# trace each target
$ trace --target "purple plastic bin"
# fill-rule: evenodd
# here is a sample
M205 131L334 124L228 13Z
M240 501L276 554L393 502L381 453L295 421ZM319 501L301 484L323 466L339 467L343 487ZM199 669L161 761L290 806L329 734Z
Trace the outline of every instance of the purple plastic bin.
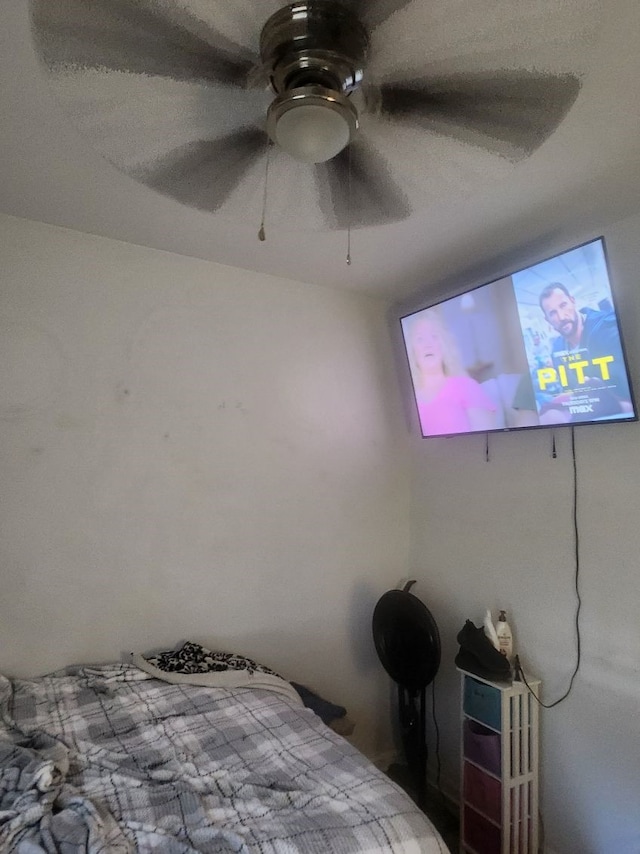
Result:
M464 733L463 737L464 751L464 757L497 776L501 776L501 752L500 735L493 731L472 720L467 719L464 723Z

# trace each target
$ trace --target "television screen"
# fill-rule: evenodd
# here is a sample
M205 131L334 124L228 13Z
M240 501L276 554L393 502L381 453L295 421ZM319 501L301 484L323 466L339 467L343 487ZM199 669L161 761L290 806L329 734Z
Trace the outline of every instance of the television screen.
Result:
M408 315L400 319L422 436L446 436L487 431L604 422L633 421L637 417L612 293L603 238L599 238L519 271Z

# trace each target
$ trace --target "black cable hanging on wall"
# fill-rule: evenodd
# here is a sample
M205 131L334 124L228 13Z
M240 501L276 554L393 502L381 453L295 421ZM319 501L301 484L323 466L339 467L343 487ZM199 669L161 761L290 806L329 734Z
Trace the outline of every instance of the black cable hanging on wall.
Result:
M528 683L522 669L518 655L515 656L515 668L516 678L521 679L538 704L543 707L549 709L558 705L568 697L571 691L581 663L581 639L579 619L582 605L582 601L579 586L580 564L580 549L577 510L578 489L577 476L577 464L575 440L575 427L571 425L571 446L573 477L572 520L574 535L574 586L577 603L574 622L576 637L576 662L566 692L558 699L551 703L547 704L540 700ZM551 455L553 459L558 459L555 430L551 430ZM485 432L485 461L490 463L489 432Z
M581 663L581 639L579 619L582 605L582 601L579 586L580 564L580 551L578 517L578 500L577 465L575 442L575 427L571 425L571 446L573 470L573 487L572 516L574 536L574 585L577 605L575 615L576 649L576 661L567 690L560 698L548 704L540 700L529 685L523 672L518 655L515 656L515 665L516 677L521 679L538 704L543 708L550 709L558 705L568 697L571 691ZM555 448L555 439L554 437L553 450L553 456L556 457Z

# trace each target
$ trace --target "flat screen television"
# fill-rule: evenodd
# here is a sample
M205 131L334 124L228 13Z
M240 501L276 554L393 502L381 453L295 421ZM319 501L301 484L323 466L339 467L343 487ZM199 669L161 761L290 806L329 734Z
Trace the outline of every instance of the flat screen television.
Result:
M600 237L526 268L400 318L402 332L421 432L424 437L607 422L624 422L638 420L611 286L604 239Z

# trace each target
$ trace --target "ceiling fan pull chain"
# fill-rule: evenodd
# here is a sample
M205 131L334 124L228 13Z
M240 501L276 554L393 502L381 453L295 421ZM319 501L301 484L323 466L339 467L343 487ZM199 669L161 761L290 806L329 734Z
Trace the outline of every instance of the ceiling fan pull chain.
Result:
M347 198L347 252L346 261L347 265L351 265L351 145L349 145L347 149L348 163L348 175Z
M272 143L269 138L267 142L266 163L263 196L262 215L260 228L258 234L259 240L264 242L266 240L265 227L265 221L267 202L267 191L270 156Z

